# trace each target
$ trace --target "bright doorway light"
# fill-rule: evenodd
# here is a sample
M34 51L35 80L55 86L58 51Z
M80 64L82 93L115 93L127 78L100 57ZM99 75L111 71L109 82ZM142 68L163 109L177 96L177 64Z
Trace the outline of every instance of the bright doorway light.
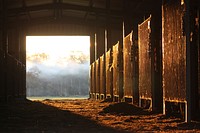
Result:
M80 97L84 96L84 97L88 95L89 87L89 64L90 54L89 56L90 50L90 36L26 36L26 54L27 76L26 80L27 88L27 97Z

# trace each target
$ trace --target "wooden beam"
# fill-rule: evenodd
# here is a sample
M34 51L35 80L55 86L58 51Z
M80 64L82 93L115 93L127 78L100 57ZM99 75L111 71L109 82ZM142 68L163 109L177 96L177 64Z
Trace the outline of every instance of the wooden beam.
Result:
M15 19L13 21L7 22L9 30L10 29L15 28L16 26L20 27L18 26L31 26L50 23L55 23L72 24L83 25L91 27L100 27L105 28L106 26L106 22L101 20L96 21L96 23L94 23L94 20L83 21L85 20L81 18L69 17L63 17L59 19L56 19L56 21L53 17L49 16L48 17L44 17L35 19L31 19L31 21L19 20L16 22ZM119 29L122 28L118 26L120 25L117 21L116 23L112 23L109 28L112 29Z
M36 11L48 10L52 10L56 7L61 8L64 10L74 10L81 11L92 12L100 14L105 14L108 12L103 8L99 8L95 7L91 8L90 6L83 6L71 4L63 3L59 3L55 2L57 3L46 4L34 6L28 6L26 7L27 11L31 12ZM24 11L24 9L22 8L10 8L9 10L8 8L8 13L11 14L23 13ZM121 10L110 10L110 14L114 16L123 16L123 14Z
M29 20L31 20L31 16L29 10L28 12L26 2L27 1L23 0L22 3L24 11L24 13L25 11L27 15Z
M89 4L90 10L93 8L93 0L90 0ZM84 17L85 22L90 11L87 11Z

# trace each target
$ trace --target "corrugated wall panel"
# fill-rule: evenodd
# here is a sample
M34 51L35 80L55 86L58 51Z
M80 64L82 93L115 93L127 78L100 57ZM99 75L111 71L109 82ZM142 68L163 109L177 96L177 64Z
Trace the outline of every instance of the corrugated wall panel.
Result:
M20 76L20 70L18 62L13 62L15 63L16 71L12 74L15 75L15 79L14 80L16 81L16 85L13 87L15 87L14 90L18 96L21 96L21 91L20 84L20 80L22 80Z
M0 100L3 100L4 94L4 72L3 67L4 69L3 64L3 58L4 60L3 56L4 58L3 53L3 42L2 35L2 31L0 31Z
M1 59L0 66L0 100L3 100L4 90L4 77L3 64L3 54L1 50L0 53L0 61Z
M21 91L22 95L21 96L22 98L26 96L26 34L27 34L25 30L23 29L21 29L19 33L19 37L18 41L19 45L19 60L21 64L20 72L21 78L21 85L22 93Z
M71 24L55 23L51 23L47 24L42 24L34 26L28 28L28 35L89 35L90 31L89 33L89 27L82 25Z
M8 56L7 61L7 72L6 70L7 77L6 75L7 79L6 81L7 87L7 98L9 99L13 99L15 94L13 93L15 93L14 86L14 80L15 82L14 77L14 70L15 64L13 63L15 63L12 57L10 56Z
M151 48L150 38L151 32L150 24L151 20L151 17L150 17L143 22L143 23L138 26L138 37L139 55L139 94L140 98L146 98L144 99L151 98L152 98L151 79L151 52L150 54Z
M106 52L106 97L108 97L112 98L113 96L113 69L112 64L113 60L112 57L112 53L111 48L110 50Z
M19 53L20 51L19 55L19 59L23 64L23 66L26 66L26 31L23 29L21 29L19 33L19 37L18 41L19 45Z
M20 49L19 38L19 31L16 29L12 29L14 30L9 30L8 33L8 44L9 42L8 49L8 53L14 57L19 60Z
M181 1L177 0L167 0L165 4L164 2L163 9L163 39L163 91L164 99L167 100L172 100L185 101L186 99L186 37L184 32L185 32L183 27L184 25L183 19L184 15L184 5L181 5Z
M6 98L7 100L11 100L17 98L25 98L26 94L26 67L25 69L26 57L24 60L24 58L26 54L25 45L25 39L21 39L20 36L20 30L18 29L11 29L7 31L8 35L8 40L7 38L8 43L8 47L7 60L4 65L5 67L6 65L5 73L6 71L6 75L3 75L3 78L2 83L3 81L6 85L2 87L5 88L3 94ZM25 38L25 34L23 34L22 38ZM4 55L0 56L3 57L4 57Z
M23 65L17 60L10 55L8 56L7 65L7 90L8 88L7 93L8 99L16 98L20 98L25 96L26 95L25 90L23 86L24 84L22 83L26 81L26 80L25 76L24 78L23 76L26 71L25 70L23 67Z
M0 32L0 52L3 52L3 34L1 29Z
M24 63L22 66L22 82L23 94L24 98L26 95L26 65Z
M23 76L23 70L24 72L23 68L23 64L20 63L19 66L19 78L22 80L19 80L19 83L20 95L21 96L23 97L25 93L26 95L26 92L24 92L23 85L23 79L24 81ZM26 81L26 78L25 79Z
M18 63L14 62L14 66L13 70L14 68L13 72L13 76L14 80L13 83L15 95L17 97L19 97L18 84L17 85L18 80L16 79L20 79L19 78L17 74L18 70L17 68L17 64Z

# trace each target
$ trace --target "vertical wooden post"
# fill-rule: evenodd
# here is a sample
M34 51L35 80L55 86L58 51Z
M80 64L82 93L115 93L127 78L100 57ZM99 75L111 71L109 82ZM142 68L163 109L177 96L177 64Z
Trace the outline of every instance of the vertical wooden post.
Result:
M104 79L103 77L104 81L104 97L106 100L106 88L107 90L106 85L106 53L108 49L108 38L107 29L105 29L105 44L104 57L104 73L103 71Z
M197 31L198 35L198 42L197 40L198 48L198 91L199 93L200 91L200 26L199 28L200 22L200 8L199 6L197 15L198 19L198 33ZM198 100L197 98L198 102L197 105L198 103L197 107L198 105L198 112L200 112L200 95L199 97L200 94L198 93Z
M108 38L108 32L110 32L109 27L110 17L109 19L110 11L110 0L106 0L106 12L107 10L106 18L106 22L105 37L105 44L104 59L104 78L105 76L104 80L105 86L104 84L105 90L105 98L106 96L106 89L110 89L111 88L106 88L106 83L107 85L106 80L106 57L107 59L106 54L107 50L108 52L108 46L111 44L108 43L108 39L110 42L110 38Z
M191 110L192 106L190 105L192 104L191 101L191 53L190 36L190 0L185 0L186 7L185 16L185 23L186 39L186 101L187 99L186 106L186 110L185 114L186 114L185 120L186 122L190 122L191 120L191 112L192 114Z
M8 42L7 27L6 22L7 18L6 14L7 10L6 0L4 0L2 1L3 9L2 7L3 14L3 18L2 29L3 27L2 32L2 38L3 42L2 40L3 46L3 52L4 58L3 63L4 69L3 67L4 74L3 72L4 78L3 76L4 80L4 98L6 99L4 99L7 103L7 94L8 96L7 91L8 91L7 82L7 60L8 46Z
M92 64L95 60L95 38L93 32L94 31L91 31L90 36L90 64Z
M158 0L155 2L157 3L155 7L152 12L151 27L151 64L152 86L152 110L155 111L162 112L163 107L162 103L163 99L162 84L162 42L161 44L162 36L162 1Z
M4 70L3 72L3 62L4 61L0 62L0 71L2 74L0 76L0 100L2 101L4 100L3 96L4 94L4 90L3 86L4 88L3 74ZM3 35L2 36L3 30L2 31L3 25L3 21L0 21L0 39L1 37L0 42L0 60L3 60L3 48L2 47L3 43L2 39ZM4 2L0 1L0 8L3 9L3 3ZM3 14L4 13L0 14L1 16L0 17L3 18Z
M162 31L161 29L162 33L162 35L161 46L162 44L161 49L164 44L163 45L164 42L163 41L164 35L163 37L164 27L164 18L163 20L164 16L164 7L163 9L164 0L162 0ZM163 104L162 102L163 108L162 114L163 112L164 116L166 113L166 109L165 111L166 108L165 99L164 95L165 96L163 89L165 88L162 88L162 92L163 96L162 98ZM161 72L162 74L163 72L163 65L162 65ZM162 76L161 80L162 78L162 83L160 84L163 84L163 74ZM161 58L163 58L162 53L161 51ZM163 61L162 59L161 64L162 64L163 64L162 60ZM163 49L160 50L163 51Z
M97 33L95 33L94 37L95 43L94 41L95 52L95 56L94 54L95 58L94 58L96 62L97 58L97 50L98 52L97 45Z
M187 64L187 80L186 85L188 85L186 89L187 89L186 94L187 92L187 98L188 108L187 113L188 121L189 123L191 119L195 119L196 115L198 115L198 98L199 100L198 91L198 54L199 36L199 10L198 12L199 7L197 5L198 1L187 1L186 6L186 28L187 26L186 38L187 44L186 49L187 58L186 56L187 61L186 66Z
M106 28L104 32L105 36L105 45L104 56L106 54L108 47L108 39L107 30Z

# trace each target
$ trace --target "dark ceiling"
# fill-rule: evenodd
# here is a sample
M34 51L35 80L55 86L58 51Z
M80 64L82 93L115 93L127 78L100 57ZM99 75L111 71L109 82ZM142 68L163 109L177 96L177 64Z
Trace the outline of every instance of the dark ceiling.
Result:
M109 23L113 24L121 22L125 18L134 18L143 17L150 12L150 11L155 5L155 1L153 4L152 0L1 0L1 13L6 14L6 23L14 23L18 22L23 23L32 23L37 22L37 23L41 22L60 21L75 23L88 23L90 24L96 22L105 24L109 22Z

